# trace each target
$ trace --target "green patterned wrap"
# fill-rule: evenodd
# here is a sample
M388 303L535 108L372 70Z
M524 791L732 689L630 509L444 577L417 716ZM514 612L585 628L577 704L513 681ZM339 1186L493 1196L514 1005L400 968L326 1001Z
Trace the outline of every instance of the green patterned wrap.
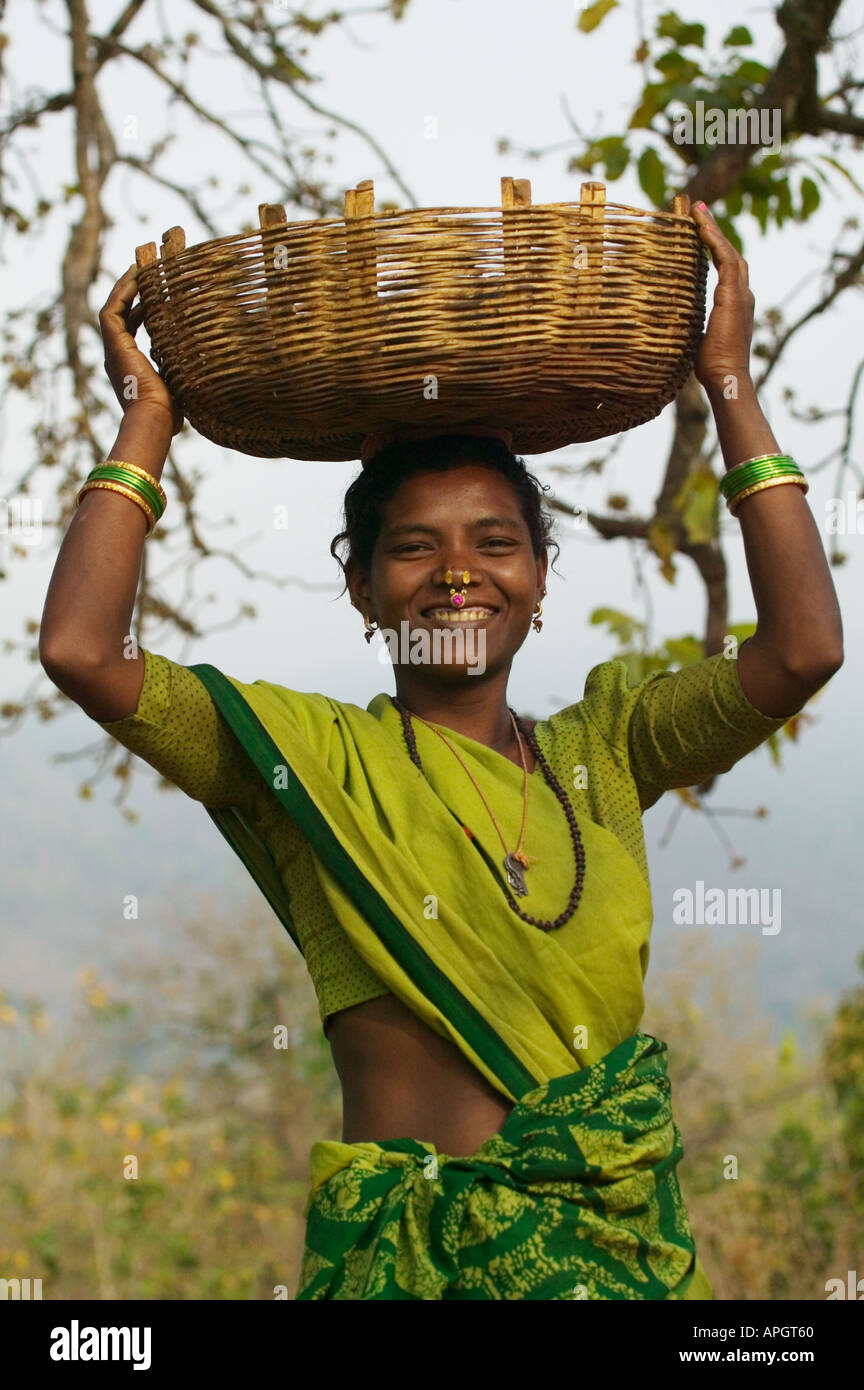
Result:
M709 1299L714 1296L696 1255L675 1168L684 1151L671 1108L665 1043L637 1032L596 1063L531 1090L514 1106L501 1129L468 1158L437 1153L433 1144L408 1138L352 1145L320 1141L311 1152L313 1187L307 1203L307 1232L297 1300Z

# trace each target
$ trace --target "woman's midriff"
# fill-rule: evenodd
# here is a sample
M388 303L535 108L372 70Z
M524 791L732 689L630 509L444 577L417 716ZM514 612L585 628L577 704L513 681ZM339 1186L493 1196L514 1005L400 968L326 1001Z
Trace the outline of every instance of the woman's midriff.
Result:
M471 1156L484 1141L500 1130L513 1104L491 1085L451 1042L434 1032L391 993L343 1010L329 1017L327 1034L343 1094L343 1143L372 1142L407 1137L433 1143L438 1151L453 1156Z

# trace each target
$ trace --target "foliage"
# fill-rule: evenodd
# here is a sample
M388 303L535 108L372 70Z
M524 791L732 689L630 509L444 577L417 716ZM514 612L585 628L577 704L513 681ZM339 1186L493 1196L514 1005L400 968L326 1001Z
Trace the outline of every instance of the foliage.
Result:
M856 1175L856 1191L859 1199L864 1201L864 983L847 991L840 1001L824 1046L825 1065L840 1109L843 1141L849 1162ZM864 952L859 958L859 967L864 973Z
M239 924L191 923L174 931L173 947L121 983L86 972L80 982L82 1010L70 1035L53 1041L49 1015L37 1004L0 1003L4 1066L0 1079L0 1276L42 1278L45 1298L270 1300L282 1287L293 1298L302 1248L309 1145L316 1139L338 1136L339 1103L333 1071L305 968L282 937L251 914ZM749 975L743 952L708 948L706 933L690 933L655 947L646 1030L668 1042L674 1114L685 1141L680 1177L701 1258L721 1299L822 1299L826 1280L847 1270L847 1254L864 1235L864 1197L860 1185L860 1058L857 1064L858 1110L790 1034L778 1046L741 981ZM864 1037L864 990L857 990L824 1027L824 1039ZM273 1049L273 1027L289 1022L290 1048ZM856 1051L844 1044L838 1066L841 1080ZM138 1178L124 1177L130 1155L138 1159ZM204 954L210 962L204 969L187 964ZM737 1159L737 1177L729 1177L729 1155Z
M649 75L635 101L625 133L609 133L594 138L568 162L571 171L592 175L599 165L607 182L619 180L634 160L641 189L655 208L664 209L681 184L684 165L694 172L716 153L716 128L698 120L699 108L719 112L757 111L773 69L752 57L753 35L745 25L735 25L710 43L705 23L683 20L673 9L656 14L652 31L643 37L633 57ZM822 189L836 187L837 174L857 188L853 173L829 150L811 150L804 137L810 132L787 127L782 150L755 150L733 185L723 192L723 206L712 209L725 234L742 250L742 240L733 220L743 212L752 215L764 235L772 225L781 228L787 220L805 222L822 203ZM578 26L585 34L595 31L617 3L594 4L581 15ZM692 130L703 138L681 139L687 116L693 120Z
M673 1109L684 1140L685 1157L679 1171L698 1250L720 1300L823 1300L828 1278L844 1278L864 1235L864 1204L858 1160L843 1147L844 1114L820 1059L825 1043L835 1033L836 1019L810 1021L811 1045L805 1054L794 1031L777 1042L760 1008L752 980L751 948L709 948L708 933L687 928L682 935L655 947L648 1010L642 1027L668 1043ZM859 1033L864 1021L864 990L858 990L856 1023Z
M81 1011L71 1036L52 1042L49 1014L33 1002L19 1009L6 1000L0 1010L4 1063L0 1084L0 1276L42 1277L44 1297L87 1299L269 1299L282 1286L292 1298L299 1273L310 1141L338 1137L338 1088L305 967L286 938L251 913L240 925L189 924L165 954L120 985L85 970L80 979ZM288 1047L274 1048L274 1027L286 1024ZM204 969L186 963L202 956L210 962ZM137 1177L129 1177L130 1158L137 1160Z

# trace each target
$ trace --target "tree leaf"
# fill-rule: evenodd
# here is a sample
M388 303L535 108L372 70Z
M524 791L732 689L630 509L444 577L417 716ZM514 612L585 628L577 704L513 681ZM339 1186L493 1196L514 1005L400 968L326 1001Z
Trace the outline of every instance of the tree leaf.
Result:
M629 164L630 153L626 146L625 136L610 136L599 139L588 146L582 156L570 160L568 167L570 171L577 170L590 173L596 164L602 162L605 167L606 175L609 180L619 178Z
M743 196L740 186L736 186L727 193L725 200L725 205L727 213L733 217L738 216L742 210L743 204Z
M731 75L735 80L748 87L762 87L770 75L771 71L768 67L754 60L744 60Z
M701 65L687 58L677 50L672 50L655 60L655 66L669 81L677 83L689 83L702 73Z
M685 667L700 661L704 656L704 642L691 635L680 638L668 638L664 645L669 663Z
M673 11L668 11L659 16L656 28L657 37L670 38L677 46L704 46L705 26L698 23L689 23L684 21Z
M750 199L750 211L759 223L763 236L766 232L769 213L768 199L763 195L753 195Z
M628 166L630 159L630 151L623 143L620 148L610 150L604 161L607 180L613 181L621 177Z
M811 179L805 176L801 183L801 205L800 216L801 220L806 220L818 207L821 201L821 197L817 184Z
M736 25L729 32L723 40L723 46L739 46L752 45L754 41L750 30L744 25Z
M641 188L657 208L663 208L666 201L666 180L664 166L656 151L652 147L648 147L641 155L638 162L638 175Z
M689 544L708 544L716 537L716 513L718 486L716 475L710 467L704 465L688 474L674 500L674 506L680 511Z
M671 557L675 550L675 536L668 522L662 518L655 518L649 530L648 537L648 545L661 560L660 573L669 583L673 582L676 571L675 566L671 561Z
M794 209L791 191L788 178L784 178L776 188L776 195L777 205L775 211L775 217L778 227L781 227L787 218L794 218Z
M661 108L667 104L667 83L649 83L644 87L640 101L629 122L629 129L637 129L649 127L653 118Z
M577 28L584 33L588 33L596 29L609 12L618 5L619 0L596 0L596 3L590 5L581 13L577 22Z
M588 621L593 625L604 623L608 625L610 632L615 635L622 646L628 645L633 639L635 631L644 631L644 624L623 612L606 607L593 610Z

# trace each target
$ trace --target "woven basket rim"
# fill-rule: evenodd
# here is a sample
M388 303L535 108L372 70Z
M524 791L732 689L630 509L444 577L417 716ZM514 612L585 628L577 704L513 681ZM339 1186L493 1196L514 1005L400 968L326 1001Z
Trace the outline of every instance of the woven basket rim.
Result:
M376 209L371 179L346 192L345 214L290 221L283 204L259 203L259 225L187 246L180 226L165 231L159 256L155 241L135 249L152 359L178 398L192 427L217 444L254 456L345 461L361 457L363 439L374 433L431 424L439 434L460 433L459 424L496 423L510 428L515 453L543 453L621 432L654 418L680 389L703 331L707 254L687 195L677 195L669 208L647 208L605 199L605 184L585 182L579 197L534 204L528 180L502 179L502 203ZM416 383L434 372L436 404L418 406ZM284 286L269 260L281 248L292 260ZM671 275L684 277L671 295L662 292ZM573 270L573 245L587 257ZM653 263L657 278L639 277ZM468 355L460 382L460 353Z
M523 207L503 208L499 205L441 206L377 210L367 216L355 219L342 217L302 219L263 227L250 224L249 230L234 233L189 244L170 258L175 262L194 252L252 238L262 238L268 235L283 235L288 231L306 228L349 227L354 228L384 219L388 220L435 214L468 216L472 214L491 214L498 217L525 218L536 212L546 210L569 211L585 213L586 204L577 199L559 202L535 203ZM689 213L684 214L664 210L640 208L630 204L605 201L600 206L605 221L607 211L624 213L640 218L655 219L662 223L687 225L698 236L698 225ZM153 269L164 262L160 260L139 270L139 274Z

